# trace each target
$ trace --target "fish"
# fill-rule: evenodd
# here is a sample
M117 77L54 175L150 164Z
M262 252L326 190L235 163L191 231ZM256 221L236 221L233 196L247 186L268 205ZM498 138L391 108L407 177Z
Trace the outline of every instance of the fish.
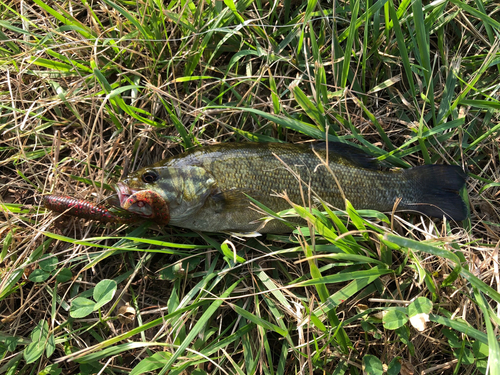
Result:
M139 216L166 223L164 210L168 209L168 224L197 231L237 233L286 233L294 230L278 219L261 220L266 214L252 206L250 197L275 212L289 209L290 205L280 194L285 193L291 201L302 205L315 204L321 200L337 208L345 208L345 198L357 209L369 209L383 212L408 211L433 217L461 221L467 217L468 209L458 192L465 186L467 175L460 166L433 164L398 170L381 170L378 160L357 147L340 142L319 142L310 144L264 143L245 142L241 143L226 143L204 146L173 156L132 173L114 186L121 206ZM142 191L147 191L165 203L160 207L156 204L138 196Z

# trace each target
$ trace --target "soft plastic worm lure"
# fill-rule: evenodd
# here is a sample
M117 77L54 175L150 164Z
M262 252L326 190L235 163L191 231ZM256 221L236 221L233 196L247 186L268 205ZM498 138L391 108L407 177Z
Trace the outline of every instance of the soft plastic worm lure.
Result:
M141 220L136 216L131 216L129 215L125 217L119 216L102 206L97 206L94 204L85 200L73 198L66 196L48 195L43 197L43 203L46 208L56 212L63 213L81 218L99 221L109 223L128 223Z

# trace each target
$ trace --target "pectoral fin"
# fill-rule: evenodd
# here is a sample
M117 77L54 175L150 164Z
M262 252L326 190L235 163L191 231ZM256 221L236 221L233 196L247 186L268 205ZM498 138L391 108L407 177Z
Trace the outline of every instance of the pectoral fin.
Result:
M227 211L240 210L248 208L252 205L247 197L247 194L258 200L261 194L253 190L247 189L232 189L225 191L221 192L217 192L209 197L210 203L216 213L220 213L224 211L229 212Z

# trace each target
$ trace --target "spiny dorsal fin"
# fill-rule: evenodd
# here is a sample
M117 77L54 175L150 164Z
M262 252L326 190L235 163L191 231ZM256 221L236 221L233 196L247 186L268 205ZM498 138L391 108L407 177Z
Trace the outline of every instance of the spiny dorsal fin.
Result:
M328 142L328 153L335 156L343 159L355 166L367 169L380 170L380 165L378 159L366 153L366 152L359 148L349 144L338 142ZM327 142L320 142L312 145L313 148L319 150L327 150Z

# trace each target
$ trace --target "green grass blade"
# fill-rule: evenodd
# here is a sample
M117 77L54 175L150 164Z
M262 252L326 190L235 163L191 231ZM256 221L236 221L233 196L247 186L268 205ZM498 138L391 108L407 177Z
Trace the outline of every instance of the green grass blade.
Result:
M317 126L320 131L325 132L326 126L326 120L318 105L312 102L298 86L295 86L292 90L296 101L302 108L311 119L315 122Z
M348 73L350 69L350 65L351 57L353 49L355 32L357 28L356 23L358 19L357 17L360 5L360 0L355 0L352 10L349 32L347 39L342 70L342 80L340 86L343 90L347 85Z
M219 306L223 303L225 298L227 298L236 287L240 281L237 281L230 286L224 293L213 302L197 321L195 325L191 330L185 339L176 351L158 374L164 374L171 369L172 366L179 356L183 354L186 348L188 347L204 326L217 310Z
M400 52L401 60L403 64L405 74L407 78L407 81L410 87L410 96L414 101L417 97L417 92L415 88L413 74L406 45L401 26L399 22L399 18L403 14L399 15L399 9L397 13L394 8L393 0L389 0L389 12L391 20L392 21L398 47ZM402 2L399 8L404 10ZM407 6L409 3L407 0Z
M488 305L488 303L480 291L476 295L477 302L485 318L484 320L486 327L488 342L489 351L488 360L488 366L490 370L491 375L500 375L500 346L497 337L490 320L490 315L492 312Z
M423 5L421 0L417 0L412 3L413 17L414 23L419 55L423 70L422 72L425 82L425 91L424 93L430 103L430 107L432 115L433 123L436 125L435 111L433 103L434 103L434 87L432 75L432 70L429 51L430 47L429 35L424 20Z
M366 279L370 277L375 276L380 277L387 274L393 273L393 271L382 267L377 266L368 270L349 272L326 276L305 281L299 283L298 286L307 286L321 284L342 282L355 280L360 279Z

